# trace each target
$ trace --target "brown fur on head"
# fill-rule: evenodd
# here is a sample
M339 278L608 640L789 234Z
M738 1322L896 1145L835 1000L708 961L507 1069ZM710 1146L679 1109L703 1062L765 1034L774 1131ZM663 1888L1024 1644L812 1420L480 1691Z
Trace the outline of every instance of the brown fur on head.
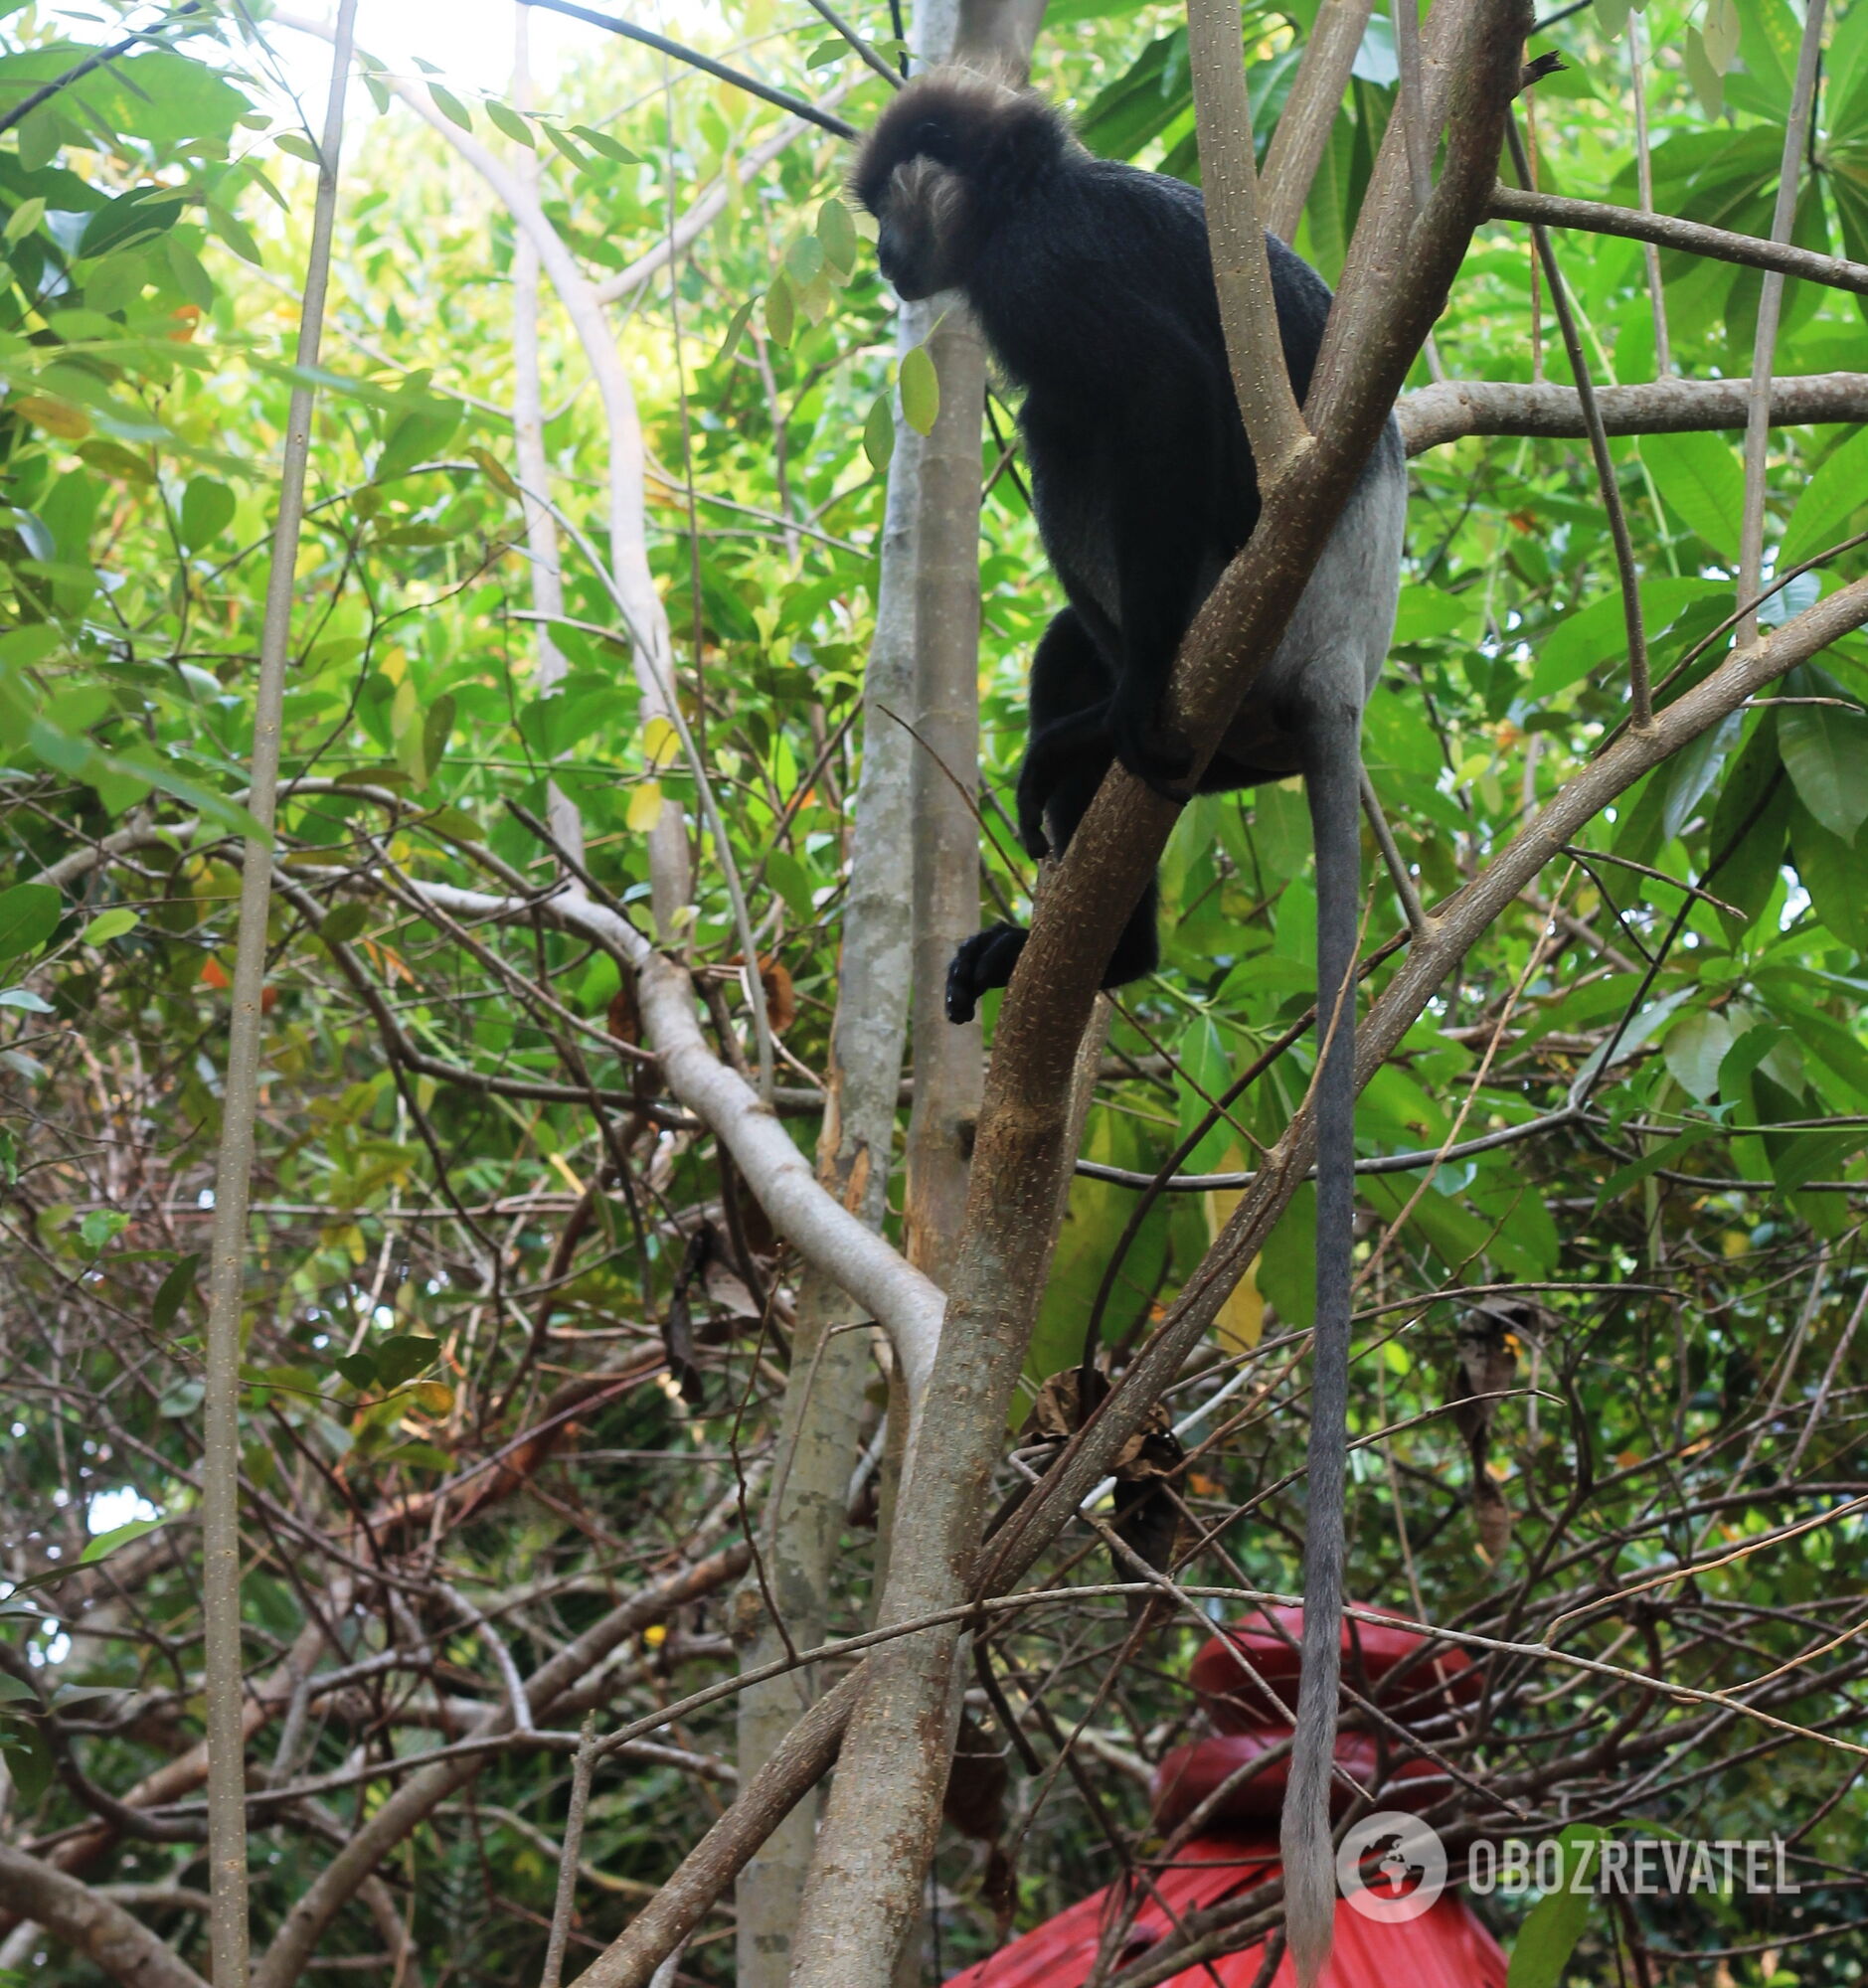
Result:
M925 72L897 94L860 147L851 180L852 192L879 223L878 252L882 270L905 300L914 301L948 287L964 286L996 216L1074 144L1061 118L1037 96L975 71L951 67Z

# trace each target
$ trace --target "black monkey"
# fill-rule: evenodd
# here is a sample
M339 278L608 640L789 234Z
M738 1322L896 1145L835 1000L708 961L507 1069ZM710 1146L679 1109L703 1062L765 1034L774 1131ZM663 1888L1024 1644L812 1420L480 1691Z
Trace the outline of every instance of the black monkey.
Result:
M1040 98L962 71L918 78L893 99L860 149L854 193L877 220L880 268L908 301L952 288L965 296L1001 369L1025 395L1020 416L1040 534L1069 600L1040 641L1031 674L1028 750L1016 789L1021 837L1034 857L1067 845L1111 761L1179 798L1193 761L1185 744L1157 730L1160 703L1181 639L1214 583L1255 528L1261 501L1221 331L1201 194L1176 179L1091 156ZM1353 1188L1353 994L1338 1000L1353 965L1359 896L1360 719L1392 632L1399 587L1407 477L1398 427L1390 418L1285 632L1198 782L1198 791L1226 791L1303 773L1317 854L1319 1037L1328 1039L1318 1090L1317 1318L1306 1553L1303 1680L1284 1832L1287 1906L1293 1950L1307 1978L1327 1954L1335 1895L1327 1826L1341 1632L1343 1487ZM1298 402L1306 395L1332 297L1325 283L1280 241L1266 238L1285 359ZM985 990L1007 984L1027 933L1002 923L961 944L948 970L947 1014L968 1022ZM1155 890L1151 884L1109 958L1105 986L1149 973L1157 962Z

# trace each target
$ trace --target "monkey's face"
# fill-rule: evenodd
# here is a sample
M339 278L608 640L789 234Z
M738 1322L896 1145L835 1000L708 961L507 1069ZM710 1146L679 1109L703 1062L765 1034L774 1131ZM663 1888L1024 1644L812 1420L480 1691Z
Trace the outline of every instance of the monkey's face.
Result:
M964 283L970 258L966 250L968 190L961 175L923 153L901 163L891 174L878 209L878 256L881 269L903 300L913 302Z

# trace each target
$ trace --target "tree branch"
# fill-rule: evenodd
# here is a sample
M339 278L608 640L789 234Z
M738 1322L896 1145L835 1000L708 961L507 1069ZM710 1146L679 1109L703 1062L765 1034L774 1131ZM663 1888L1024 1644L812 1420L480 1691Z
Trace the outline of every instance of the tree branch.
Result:
M66 1942L126 1988L207 1988L201 1976L172 1949L119 1905L53 1867L10 1847L0 1846L0 1903L23 1919L36 1922L57 1938Z
M1397 410L1407 451L1411 456L1469 435L1529 436L1583 440L1588 435L1576 390L1546 383L1446 381L1404 395ZM1599 389L1596 397L1607 433L1616 435L1743 428L1747 419L1748 384L1742 380L1691 381L1673 378L1639 385ZM1771 384L1771 419L1777 425L1868 420L1868 373L1837 373L1778 379Z

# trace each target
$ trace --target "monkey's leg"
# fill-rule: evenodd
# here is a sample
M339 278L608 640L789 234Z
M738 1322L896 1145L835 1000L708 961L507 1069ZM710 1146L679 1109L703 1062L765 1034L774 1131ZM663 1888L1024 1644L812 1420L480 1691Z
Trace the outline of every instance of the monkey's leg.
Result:
M1316 1293L1303 1574L1304 1611L1299 1694L1281 1835L1288 1935L1300 1979L1313 1982L1330 1952L1336 1895L1329 1814L1339 1684L1344 1565L1344 1496L1354 1196L1354 967L1359 907L1360 710L1347 696L1325 696L1304 723L1307 791L1316 854L1319 1071L1314 1089L1316 1137Z
M1053 618L1034 654L1029 687L1027 752L1017 781L1017 809L1021 842L1034 859L1050 854L1054 845L1045 832L1045 817L1058 784L1100 750L1104 767L1112 755L1104 720L1110 682L1106 666L1076 609L1067 606Z
M969 1023L984 992L1008 984L1029 933L1024 928L1002 923L983 930L957 948L948 970L945 1006L950 1023ZM1069 842L1106 771L1110 759L1105 746L1097 744L1081 753L1076 767L1051 792L1045 821L1053 846L1061 851ZM1157 891L1152 879L1117 942L1101 983L1107 988L1151 973L1157 963L1156 918Z

